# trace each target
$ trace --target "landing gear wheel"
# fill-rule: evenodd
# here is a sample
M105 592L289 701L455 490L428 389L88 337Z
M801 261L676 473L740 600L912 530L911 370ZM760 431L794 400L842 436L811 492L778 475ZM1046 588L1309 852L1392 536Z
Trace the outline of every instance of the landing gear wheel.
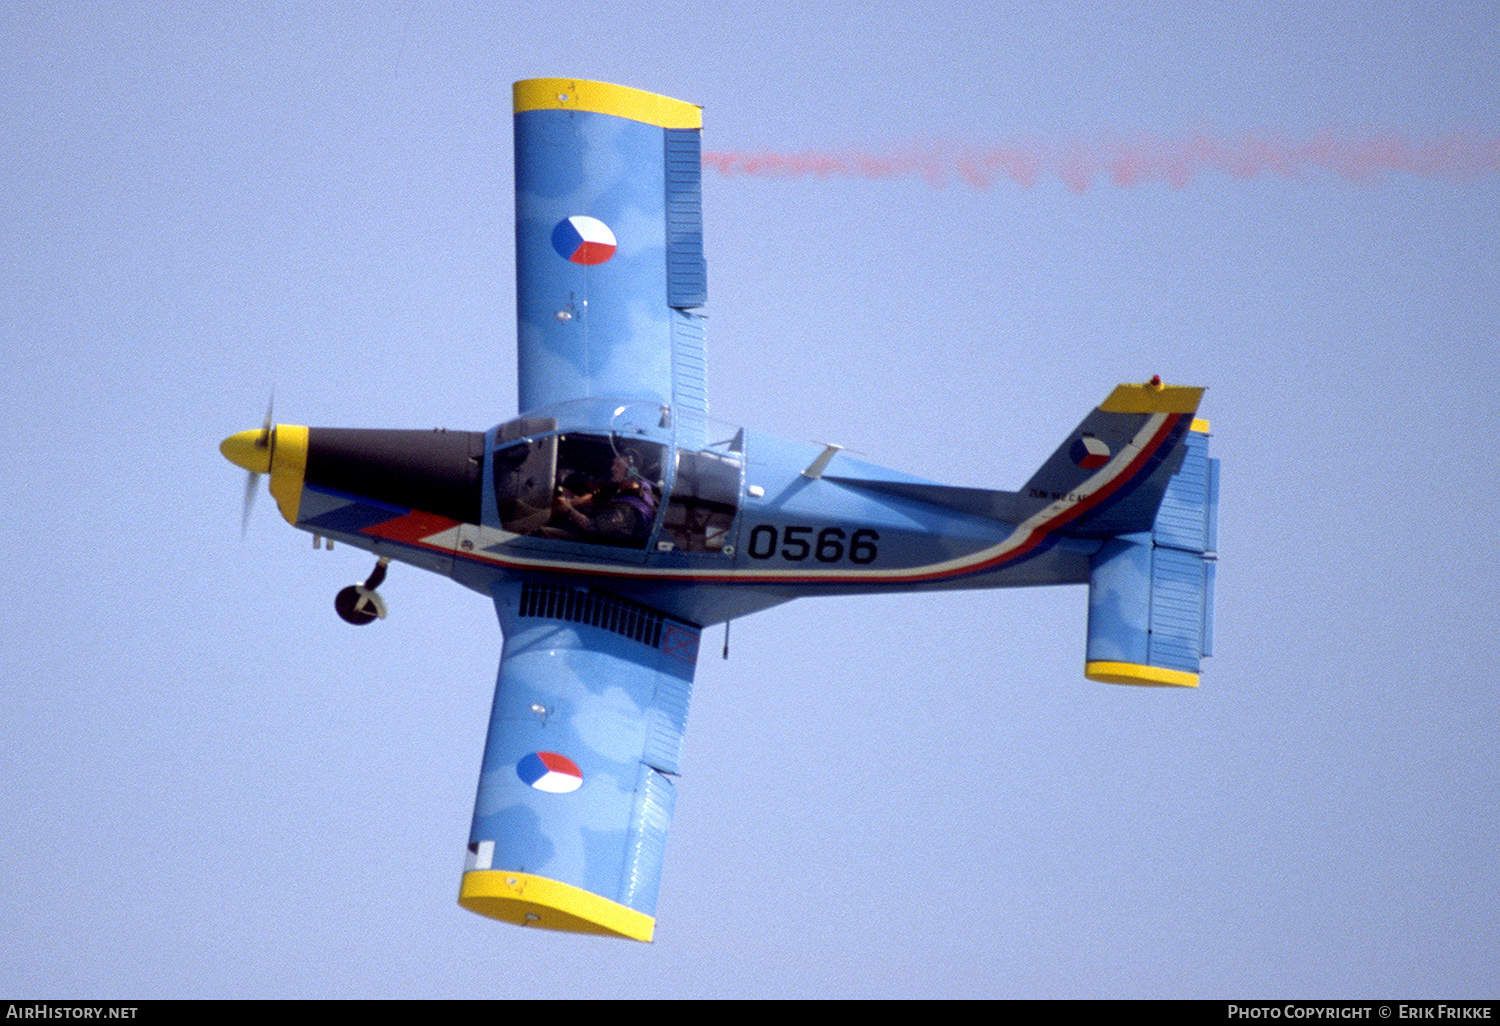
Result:
M360 585L351 585L338 592L335 599L335 607L338 614L343 620L353 625L360 626L368 624L385 616L384 604L377 593Z
M335 597L335 608L341 619L353 625L361 626L386 617L387 611L383 600L375 589L385 580L389 558L381 557L370 576L362 585L352 585L341 590Z

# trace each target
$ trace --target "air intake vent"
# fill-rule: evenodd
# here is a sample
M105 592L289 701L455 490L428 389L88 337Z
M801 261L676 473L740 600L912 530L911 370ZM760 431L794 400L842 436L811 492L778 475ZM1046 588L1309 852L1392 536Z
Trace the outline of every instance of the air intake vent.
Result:
M621 635L653 648L660 648L664 616L653 610L625 599L593 591L554 584L529 582L523 584L519 611L521 616L553 619L585 624Z

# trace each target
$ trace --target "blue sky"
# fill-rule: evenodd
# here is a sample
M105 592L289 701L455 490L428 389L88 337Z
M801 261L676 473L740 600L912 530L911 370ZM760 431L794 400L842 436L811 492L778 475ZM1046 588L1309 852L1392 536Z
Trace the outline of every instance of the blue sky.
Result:
M1500 137L1499 26L1489 5L1060 4L971 13L927 5L602 3L588 8L416 1L358 5L8 5L0 13L4 302L7 515L0 523L1 636L0 875L0 991L19 996L623 996L1494 997L1500 977L1497 706L1488 655L1500 590L1492 343L1500 326L1500 174L1390 173L1354 180L1322 170L1072 189L1055 175L976 191L955 180L705 176L711 405L722 422L846 445L878 463L957 484L1015 489L1112 384L1151 376L1203 386L1223 474L1216 650L1197 692L1140 692L1082 678L1085 592L1065 589L797 602L736 623L727 663L710 631L697 678L653 946L529 933L464 913L455 901L501 638L488 602L448 581L397 568L384 588L393 618L356 632L333 616L332 594L369 571L362 552L314 552L264 498L240 539L241 474L216 452L222 436L258 424L274 387L278 420L315 425L482 428L515 414L510 82L569 74L646 88L704 105L706 148L734 152L979 147L1025 138L1055 149L1098 138L1250 138Z

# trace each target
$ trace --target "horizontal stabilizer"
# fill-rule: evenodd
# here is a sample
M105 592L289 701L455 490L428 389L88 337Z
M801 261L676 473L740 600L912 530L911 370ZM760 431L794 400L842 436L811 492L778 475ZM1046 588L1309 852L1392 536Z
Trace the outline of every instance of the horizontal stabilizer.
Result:
M1197 686L1201 659L1211 654L1219 461L1208 458L1206 425L1187 436L1180 468L1169 480L1151 530L1109 538L1091 561L1086 677L1103 682L1149 685Z

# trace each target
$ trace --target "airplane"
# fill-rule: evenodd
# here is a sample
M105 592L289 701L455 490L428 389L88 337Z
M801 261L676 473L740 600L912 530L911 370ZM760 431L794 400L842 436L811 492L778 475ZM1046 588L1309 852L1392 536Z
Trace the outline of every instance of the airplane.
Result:
M1057 584L1088 585L1085 677L1120 684L1195 687L1211 646L1219 461L1208 456L1209 422L1196 417L1204 389L1150 381L1116 386L1017 492L948 486L858 460L837 445L794 442L742 428L717 441L708 434L703 313L707 292L701 216L701 108L619 84L537 78L514 84L519 416L486 430L379 430L266 424L223 440L222 455L248 472L246 510L261 474L286 521L324 543L353 545L378 557L369 579L339 591L334 607L345 621L363 626L388 615L379 589L392 560L442 574L492 599L504 640L459 896L463 908L514 924L651 941L665 846L676 797L686 716L703 630L800 597Z

